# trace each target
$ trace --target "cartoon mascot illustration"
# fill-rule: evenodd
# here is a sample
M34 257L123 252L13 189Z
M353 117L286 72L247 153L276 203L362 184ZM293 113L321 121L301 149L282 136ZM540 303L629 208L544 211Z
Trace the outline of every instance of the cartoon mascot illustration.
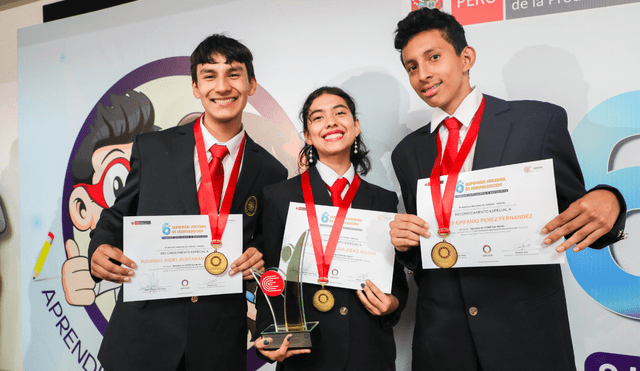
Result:
M74 237L79 235L78 231L83 232L94 230L103 209L111 206L123 188L130 169L129 160L134 137L138 134L151 131L156 131L161 128L154 126L154 108L147 95L129 89L124 95L110 94L111 106L97 105L96 118L88 134L81 143L72 160L71 171L73 179L73 189L68 200L69 214L74 227ZM83 237L66 239L65 246L67 259L62 268L62 284L67 302L72 305L81 306L93 305L97 296L112 293L113 299L111 305L101 309L106 319L110 317L120 285L106 281L102 281L96 285L90 275L87 255L88 241L78 241Z

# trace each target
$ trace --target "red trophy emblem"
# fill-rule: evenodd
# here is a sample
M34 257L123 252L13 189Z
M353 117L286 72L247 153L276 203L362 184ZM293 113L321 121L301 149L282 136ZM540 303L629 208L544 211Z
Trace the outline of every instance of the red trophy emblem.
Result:
M283 292L284 288L284 281L281 275L275 271L267 271L260 277L260 286L265 294L271 297L274 297L279 295Z

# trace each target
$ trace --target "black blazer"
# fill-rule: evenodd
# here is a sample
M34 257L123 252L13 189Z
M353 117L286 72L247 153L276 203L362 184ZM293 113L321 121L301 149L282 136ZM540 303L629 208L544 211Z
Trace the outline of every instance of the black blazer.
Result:
M175 370L184 353L189 370L246 370L246 342L247 330L246 319L246 300L243 294L203 296L195 302L188 298L157 300L123 303L121 290L101 345L98 358L106 370ZM89 262L98 245L106 243L122 249L122 217L136 215L200 215L195 177L194 162L195 141L193 131L194 123L157 132L138 135L134 141L131 157L131 169L125 187L113 206L103 211L96 228L91 234L89 249ZM245 251L249 246L262 247L262 233L258 221L262 212L262 187L286 179L287 171L276 159L247 136L243 162L230 212L243 215L243 243ZM257 200L255 211L247 206L249 199Z
M419 288L413 347L413 370L475 370L478 360L484 370L575 370L575 365L560 265L518 266L421 270L420 248L414 248L406 253L399 253L398 258L405 266L415 271L415 278ZM586 193L583 178L567 127L566 112L560 107L546 103L530 101L515 101L509 102L485 95L486 104L477 140L473 165L473 170L549 158L553 159L559 210L563 211L573 202ZM392 160L401 188L407 213L416 214L416 180L429 177L436 157L436 138L438 131L431 133L429 124L403 139L393 151ZM623 198L617 190L606 186L597 186L614 191L621 203L621 213L613 229L594 244L591 248L601 248L618 240L617 232L624 228L626 209ZM477 315L469 314L472 307L477 309Z
M313 346L311 353L290 357L278 366L278 370L365 370L369 371L384 370L394 366L395 358L395 345L392 328L397 322L406 303L408 288L403 267L396 261L393 281L392 294L398 298L400 305L394 313L381 317L370 314L360 301L355 291L329 287L335 298L335 305L330 311L323 313L314 308L311 300L320 285L303 284L304 307L307 321L319 321L320 339ZM264 188L264 258L266 267L278 267L288 209L290 202L304 202L300 175L281 183ZM392 212L396 212L397 204L397 195L392 192L371 184L363 180L352 203L352 208ZM311 185L316 205L333 205L325 184L313 165L309 170ZM273 322L270 311L261 293L257 301L257 336ZM341 308L346 308L347 314L341 314Z

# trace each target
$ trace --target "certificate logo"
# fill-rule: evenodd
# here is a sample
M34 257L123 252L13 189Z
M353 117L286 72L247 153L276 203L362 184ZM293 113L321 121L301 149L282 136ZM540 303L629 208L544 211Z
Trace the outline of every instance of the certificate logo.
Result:
M171 232L171 228L169 224L168 223L164 223L162 227L162 233L165 235L169 235Z
M326 212L324 212L321 217L321 221L324 223L327 223L329 220L329 214Z
M465 189L463 181L459 180L456 186L456 192L458 193L462 193L464 190Z
M282 277L277 272L273 271L267 271L260 277L260 286L264 293L269 296L273 297L281 294L284 289L284 281Z
M339 272L337 269L333 269L332 271L332 275L334 276L337 276Z
M489 254L491 251L491 247L488 245L484 245L482 249L485 254Z
M182 284L183 287L187 287L189 285L189 281L185 279L184 279L181 284Z

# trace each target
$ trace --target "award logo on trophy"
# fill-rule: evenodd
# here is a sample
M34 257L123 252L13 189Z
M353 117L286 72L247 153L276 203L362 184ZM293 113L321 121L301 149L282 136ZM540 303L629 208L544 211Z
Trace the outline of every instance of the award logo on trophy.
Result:
M306 322L303 301L301 274L301 264L304 247L310 231L304 231L294 247L289 244L282 248L281 257L288 265L284 280L278 268L269 268L263 273L252 268L253 274L264 294L272 314L273 324L260 334L263 338L268 337L272 339L271 343L264 349L269 350L278 350L287 336L292 335L289 349L303 349L312 347L312 330L317 327L319 322Z

